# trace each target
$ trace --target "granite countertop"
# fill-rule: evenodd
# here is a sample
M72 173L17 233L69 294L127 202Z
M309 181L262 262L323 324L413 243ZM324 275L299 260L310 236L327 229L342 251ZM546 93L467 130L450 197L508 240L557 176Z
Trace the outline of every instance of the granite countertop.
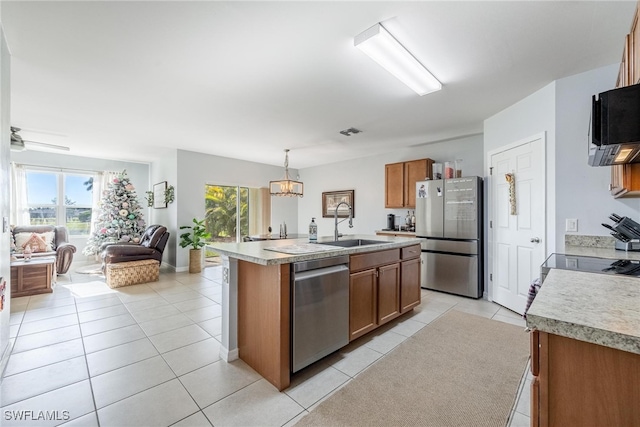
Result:
M293 239L271 240L235 243L213 243L206 246L212 250L230 257L262 265L286 264L296 262L329 257L404 247L420 243L421 239L406 237L359 235L345 235L339 241L358 239L362 239L379 241L379 244L343 248L335 246L309 244L308 239ZM300 248L300 253L294 254L278 252L273 250L280 247L284 250L293 249L294 245ZM317 242L328 243L333 242L333 237L320 237ZM317 251L309 252L312 248L317 245Z
M635 252L633 251L627 251L617 250L613 248L609 248L585 246L564 245L564 250L555 251L558 253L563 253L569 255L589 256L612 259L623 259L640 260L640 251Z
M551 269L527 314L527 324L529 328L634 353L640 354L640 280L637 278L607 275L569 270Z

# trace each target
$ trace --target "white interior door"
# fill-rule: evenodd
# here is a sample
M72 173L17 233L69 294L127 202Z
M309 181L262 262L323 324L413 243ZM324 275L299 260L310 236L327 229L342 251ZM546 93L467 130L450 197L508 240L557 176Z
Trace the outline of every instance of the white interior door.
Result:
M544 260L545 252L546 213L545 204L545 144L544 133L510 145L490 154L491 179L490 210L489 215L490 219L492 266L490 283L493 301L520 314L524 313L530 281L539 276L540 266ZM513 174L515 185L515 212L512 212L512 202L510 198L510 184L505 177L509 173Z

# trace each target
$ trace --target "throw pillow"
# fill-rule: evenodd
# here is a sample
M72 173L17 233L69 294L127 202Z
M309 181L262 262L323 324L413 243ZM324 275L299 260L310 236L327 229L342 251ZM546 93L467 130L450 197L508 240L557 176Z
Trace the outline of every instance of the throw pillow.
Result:
M54 232L36 233L25 232L15 234L15 238L16 252L21 254L23 251L24 244L31 238L32 234L35 234L42 238L47 246L45 250L47 252L55 250L54 248L53 241L55 234Z
M30 238L33 233L18 233L14 235L15 239L16 251L18 253L22 253L23 251L23 246Z
M44 241L47 246L46 250L47 252L56 250L53 243L55 234L52 230L51 232L46 232L37 234L44 240Z
M30 238L22 245L23 251L28 245L31 249L32 253L45 252L47 248L47 245L42 237L35 233L32 233Z

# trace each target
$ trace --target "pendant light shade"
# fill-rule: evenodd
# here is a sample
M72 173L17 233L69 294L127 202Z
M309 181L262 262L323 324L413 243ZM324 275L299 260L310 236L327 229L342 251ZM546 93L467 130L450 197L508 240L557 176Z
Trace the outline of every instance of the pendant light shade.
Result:
M298 181L291 180L289 176L288 167L288 155L289 149L285 149L285 164L284 162L285 172L284 179L276 181L270 181L270 193L272 196L303 197L303 183Z

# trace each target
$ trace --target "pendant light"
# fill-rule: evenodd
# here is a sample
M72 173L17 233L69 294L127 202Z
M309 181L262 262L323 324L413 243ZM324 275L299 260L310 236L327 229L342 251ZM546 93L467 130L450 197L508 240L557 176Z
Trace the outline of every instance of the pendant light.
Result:
M303 197L303 183L301 182L290 179L288 169L288 155L289 149L285 149L285 163L284 161L285 172L284 179L277 181L270 181L270 194L273 196Z

